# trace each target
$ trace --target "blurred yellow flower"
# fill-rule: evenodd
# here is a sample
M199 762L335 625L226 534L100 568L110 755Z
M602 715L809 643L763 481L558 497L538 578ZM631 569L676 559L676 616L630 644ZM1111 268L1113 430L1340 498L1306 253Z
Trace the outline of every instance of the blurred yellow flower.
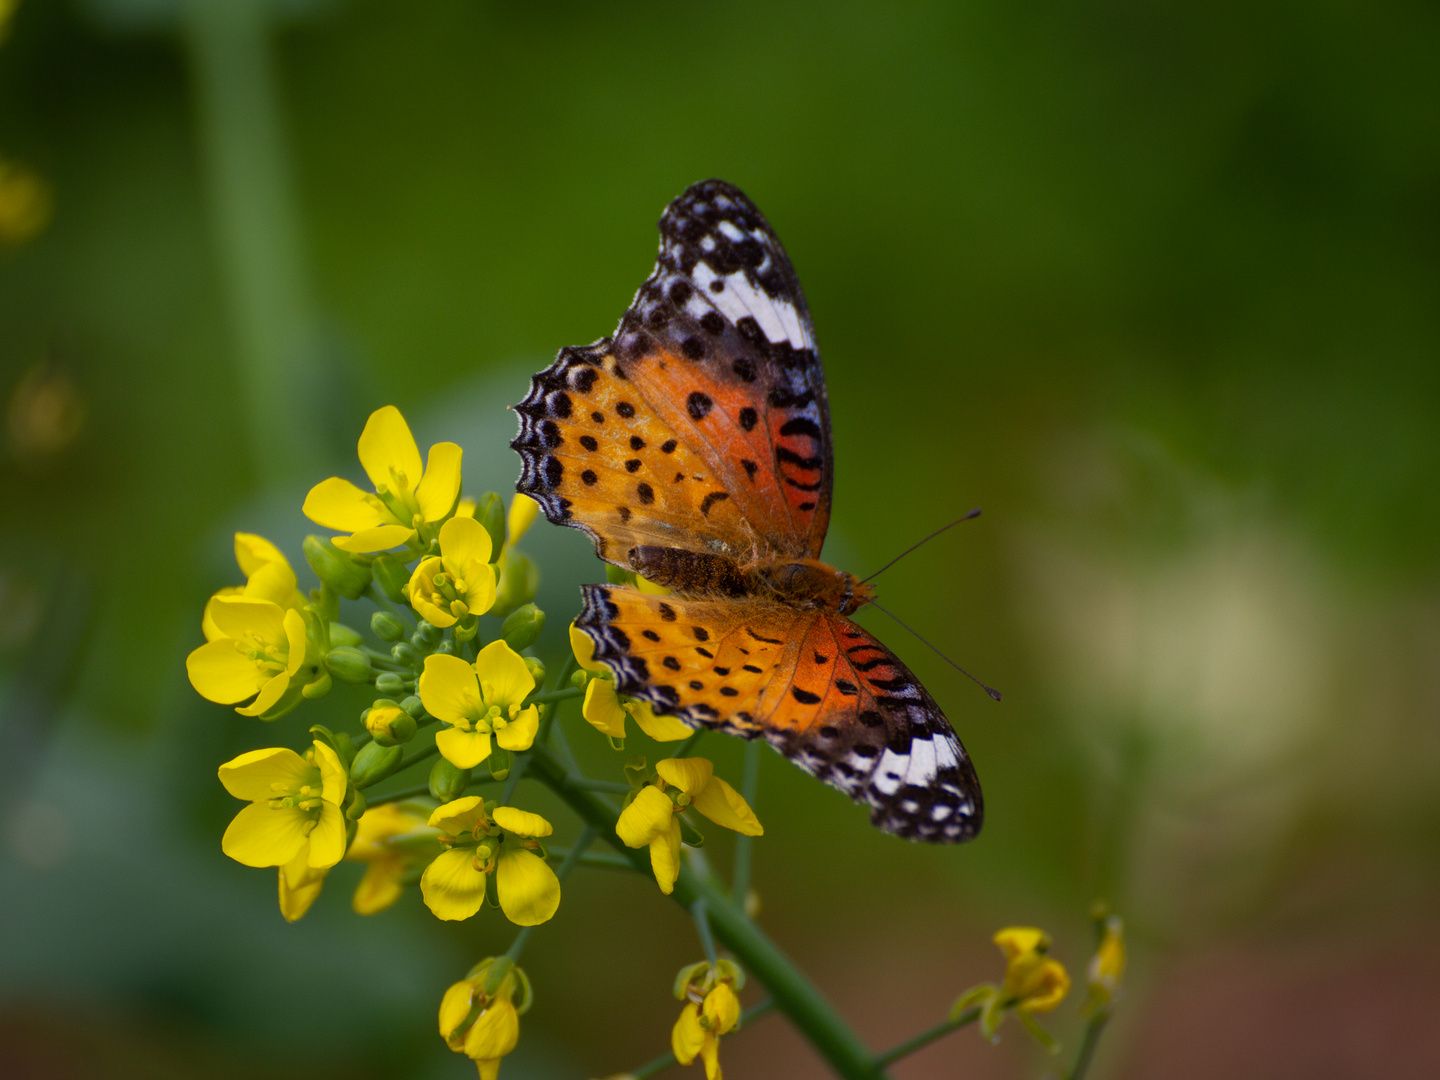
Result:
M284 866L289 889L304 888L305 869L325 870L339 862L345 851L345 822L340 807L347 790L347 774L333 748L317 740L305 757L287 748L271 748L247 752L220 766L219 777L229 794L251 803L236 815L222 838L222 850L237 862L254 867ZM287 882L282 880L282 910Z
M495 602L497 581L495 567L491 564L492 540L486 529L471 517L457 516L444 523L439 530L440 556L425 558L419 563L410 581L408 591L411 604L420 615L437 627L448 627L467 617L486 613Z
M27 242L41 233L49 223L53 213L54 200L50 185L40 174L20 163L0 158L0 246L17 246Z
M539 504L529 496L522 493L517 493L510 504L507 521L507 544L512 545L518 542L534 521L539 509Z
M1119 994L1126 964L1126 950L1123 935L1123 922L1117 915L1108 915L1102 920L1101 939L1088 967L1087 974L1088 996L1081 1013L1088 1018L1107 1009Z
M522 707L523 700L535 690L535 681L523 658L500 639L482 649L472 666L456 656L441 654L427 656L417 691L428 713L452 726L436 735L436 743L442 755L458 768L474 768L492 753L491 736L504 750L519 751L530 749L538 729L539 713L537 706Z
M1007 927L997 932L993 939L1006 957L1006 971L1002 985L980 984L960 997L952 1007L949 1018L953 1021L971 1007L979 1007L981 1032L987 1040L994 1040L999 1024L1013 1012L1032 1035L1054 1054L1060 1047L1034 1019L1034 1014L1052 1011L1068 994L1071 982L1063 965L1048 956L1051 939L1044 931L1031 927Z
M347 861L366 863L366 870L352 898L352 908L360 915L375 914L393 905L403 893L405 877L446 850L438 841L439 831L428 824L429 812L411 804L389 803L367 810L360 818L355 836L344 856Z
M673 716L655 716L650 703L617 693L609 668L594 660L595 647L592 638L572 623L569 631L570 643L580 668L602 677L589 680L582 706L582 716L595 728L613 739L624 740L626 731L625 720L629 715L649 737L662 742L683 740L694 733L694 729Z
M670 894L678 875L681 835L678 814L691 807L715 823L748 836L762 836L763 829L754 813L739 793L727 783L714 775L712 762L699 758L679 759L669 758L656 763L657 782L641 789L623 810L617 823L616 834L630 848L649 846L653 871L662 893Z
M460 491L462 450L458 445L446 441L431 446L427 464L422 468L419 451L410 429L397 408L388 405L371 414L359 440L358 456L376 491L371 495L345 479L332 477L311 488L302 508L305 515L322 526L352 533L332 540L337 547L355 553L377 552L415 541L420 527L442 521L454 511Z
M448 988L442 1000L439 1012L439 1033L451 1049L465 1054L474 1060L481 1080L496 1080L501 1059L513 1050L519 1039L519 1015L528 1009L530 1002L529 982L521 969L513 967L506 958L485 960L465 979ZM492 969L497 963L509 966L491 994L485 990ZM514 1000L518 993L522 997L519 1005Z
M271 600L239 596L215 596L207 607L207 617L218 636L188 654L187 672L194 688L208 700L229 705L254 697L253 703L237 712L273 720L298 702L302 685L322 673L318 658L311 655L304 618L295 610L286 610Z
M494 874L498 904L509 920L521 926L538 925L552 918L560 902L560 881L541 854L536 838L551 835L552 827L544 817L507 806L495 807L488 815L483 798L469 795L444 805L433 811L428 824L440 831L439 839L448 849L427 866L421 880L422 895L433 914L443 920L463 920L476 914L485 899L488 875Z
M707 1080L723 1080L718 1058L719 1038L737 1029L740 1019L740 1004L735 990L744 986L744 974L731 960L721 960L717 964L701 963L682 969L676 979L675 996L687 1002L672 1029L671 1038L672 1050L679 1064L689 1066L698 1055L704 1063Z

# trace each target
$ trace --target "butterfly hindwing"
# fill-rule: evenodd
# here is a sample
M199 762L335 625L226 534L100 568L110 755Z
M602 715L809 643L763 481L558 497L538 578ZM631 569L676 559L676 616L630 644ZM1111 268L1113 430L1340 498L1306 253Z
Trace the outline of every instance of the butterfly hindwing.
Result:
M616 672L617 688L687 722L751 738L761 736L814 776L872 807L872 821L886 831L915 839L955 841L971 838L980 828L984 810L973 768L942 712L904 665L868 633L845 617L752 598L735 601L651 596L629 587L584 586L584 607L576 625L596 642L596 657Z

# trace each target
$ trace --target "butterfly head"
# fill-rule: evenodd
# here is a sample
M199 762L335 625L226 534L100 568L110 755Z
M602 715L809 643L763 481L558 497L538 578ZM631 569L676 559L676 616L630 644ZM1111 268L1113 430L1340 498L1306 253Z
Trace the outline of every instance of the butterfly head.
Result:
M874 586L858 581L854 576L814 559L787 559L758 565L752 573L783 600L804 605L812 605L846 616L875 599Z

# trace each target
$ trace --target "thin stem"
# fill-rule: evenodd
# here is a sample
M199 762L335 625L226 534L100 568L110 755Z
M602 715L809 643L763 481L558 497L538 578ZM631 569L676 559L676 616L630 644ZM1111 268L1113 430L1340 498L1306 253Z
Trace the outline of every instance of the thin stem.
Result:
M426 784L404 789L371 799L367 797L367 807L371 808L385 804L399 802L429 794L429 788Z
M682 863L671 897L687 909L702 896L707 900L707 913L713 934L768 991L778 1009L784 1012L843 1080L883 1080L883 1071L873 1063L869 1051L822 995L784 953L732 904L718 887L696 875ZM531 776L546 784L641 873L650 875L649 850L626 848L615 833L618 811L599 793L571 785L566 767L547 748L536 746L532 751Z
M753 837L742 834L736 835L731 893L732 902L743 911L749 889L753 854ZM746 744L742 777L741 794L747 804L754 811L758 788L761 743L757 740L751 740Z
M576 776L572 775L569 779L571 784L582 789L612 793L629 793L632 789L630 785L622 782L598 780L582 776Z
M556 878L563 881L583 855L596 836L595 828L587 825L567 853L564 860L556 871ZM535 929L535 926L526 926L519 931L505 955L513 962L517 962Z
M392 775L405 771L413 765L432 756L438 752L438 746L432 744L403 757L400 764Z
M378 588L373 583L367 586L362 594L378 606L383 608L402 622L413 632L416 627L415 620L409 610L393 602Z
M972 1008L964 1012L958 1017L938 1025L877 1056L875 1060L876 1066L882 1069L899 1060L917 1051L948 1034L977 1020L981 1012L980 1008Z
M693 902L690 907L690 911L707 960L713 965L719 961L708 917L706 899L702 897Z
M613 853L588 851L579 858L579 864L598 868L631 872L638 872L633 864L627 859ZM568 856L570 848L550 848L549 855L551 859L563 859Z
M570 687L533 694L528 700L529 704L556 702L583 696L584 691L577 688Z
M514 759L501 796L499 801L501 805L509 806L520 781L523 777L529 764L530 756L527 752L518 755Z
M664 1054L641 1067L624 1074L630 1080L645 1080L677 1064L677 1060L672 1052ZM743 1029L744 1025L766 1014L775 1007L773 999L766 998L742 1013L739 1027Z
M670 756L674 758L680 758L688 755L706 732L705 728L699 728L690 736L685 739L675 750Z
M1109 1012L1103 1010L1094 1015L1088 1022L1075 1060L1070 1070L1066 1075L1066 1080L1083 1080L1089 1069L1100 1037L1110 1018Z

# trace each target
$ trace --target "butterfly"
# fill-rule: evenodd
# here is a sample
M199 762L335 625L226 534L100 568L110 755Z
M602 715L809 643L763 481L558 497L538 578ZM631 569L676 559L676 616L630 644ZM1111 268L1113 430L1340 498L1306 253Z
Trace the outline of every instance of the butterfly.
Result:
M614 333L590 345L563 348L516 408L520 431L512 445L523 461L517 490L536 499L551 522L580 529L593 539L599 557L673 591L657 596L627 586L586 585L576 626L594 641L596 658L613 671L618 689L690 724L766 741L804 770L871 807L875 826L918 841L957 842L975 837L984 818L981 791L970 759L938 706L902 661L847 616L874 598L873 587L818 560L832 508L833 462L826 384L809 312L790 259L764 216L739 189L721 180L691 185L662 214L659 259Z

